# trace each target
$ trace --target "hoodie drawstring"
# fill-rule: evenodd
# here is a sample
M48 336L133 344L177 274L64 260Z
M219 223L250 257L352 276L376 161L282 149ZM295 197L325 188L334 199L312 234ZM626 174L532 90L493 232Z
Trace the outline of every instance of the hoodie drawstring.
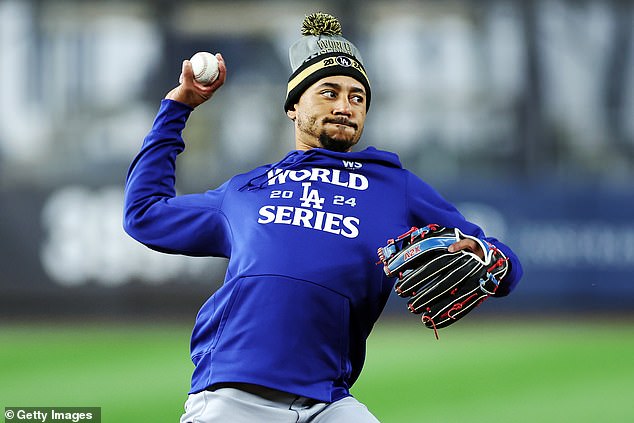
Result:
M255 176L249 180L246 184L239 188L239 191L247 190L249 191L260 190L272 179L276 177L281 172L298 167L302 162L311 157L317 152L313 150L302 151L298 150L295 150L290 152L282 159L274 164L268 169L260 174ZM299 155L299 158L295 159L298 155Z

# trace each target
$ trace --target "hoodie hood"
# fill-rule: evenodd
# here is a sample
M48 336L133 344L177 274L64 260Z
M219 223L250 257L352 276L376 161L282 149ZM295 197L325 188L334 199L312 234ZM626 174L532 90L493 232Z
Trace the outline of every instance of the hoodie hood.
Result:
M316 166L327 167L331 167L339 161L345 162L359 162L366 163L370 162L390 167L403 168L398 156L394 153L377 149L374 147L367 147L366 149L356 152L337 152L320 148L315 148L308 150L292 150L283 158L278 162L258 168L262 171L251 178L247 183L240 187L240 191L245 190L258 190L263 188L269 181L269 171L280 171L297 169L302 165L310 164Z
M363 150L350 152L337 152L320 148L316 148L305 152L313 151L317 154L319 154L323 157L327 157L342 160L351 161L351 160L363 162L372 162L392 167L402 168L402 165L398 156L394 153L377 149L370 146Z

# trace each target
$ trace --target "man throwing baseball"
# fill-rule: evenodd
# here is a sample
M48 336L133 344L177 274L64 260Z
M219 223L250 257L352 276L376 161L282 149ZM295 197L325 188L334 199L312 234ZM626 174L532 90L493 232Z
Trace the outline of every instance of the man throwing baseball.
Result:
M371 86L358 49L343 36L337 19L319 12L305 18L300 39L290 47L291 74L284 108L295 129L295 148L279 161L235 176L217 188L200 194L175 195L175 161L186 146L181 135L191 111L208 100L224 84L227 72L223 58L218 54L219 78L207 87L194 80L190 61L183 61L181 84L166 95L152 127L128 173L125 194L124 227L131 236L151 248L166 253L229 258L225 281L199 310L191 341L191 355L195 368L181 423L210 422L252 423L257 422L369 423L378 421L364 405L351 396L350 389L359 376L364 364L366 341L396 283L378 264L377 248L413 227L430 227L428 231L416 231L416 242L440 228L455 228L456 237L444 251L446 255L468 253L489 266L493 251L504 272L492 272L493 264L475 279L478 303L488 296L503 296L512 291L522 275L521 264L510 248L469 222L431 187L402 167L397 155L370 147L352 152L360 139L371 100ZM470 297L455 299L442 322L453 322ZM441 319L429 314L433 304L410 309L425 314L427 322ZM403 261L425 245L409 243ZM465 282L461 280L445 291L451 298ZM382 253L386 269L393 242ZM389 262L395 270L400 263Z

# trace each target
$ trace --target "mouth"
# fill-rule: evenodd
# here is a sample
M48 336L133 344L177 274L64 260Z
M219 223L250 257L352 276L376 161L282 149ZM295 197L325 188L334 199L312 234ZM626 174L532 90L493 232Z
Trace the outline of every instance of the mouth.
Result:
M336 125L344 126L352 128L356 130L358 126L353 122L352 122L347 119L326 119L323 123L328 123Z

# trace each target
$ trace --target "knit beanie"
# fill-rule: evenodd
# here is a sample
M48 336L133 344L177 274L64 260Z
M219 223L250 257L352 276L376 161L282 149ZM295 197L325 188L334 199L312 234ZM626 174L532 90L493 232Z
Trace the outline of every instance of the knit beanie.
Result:
M288 81L287 96L284 106L286 111L291 110L306 89L319 80L327 76L340 75L349 76L359 81L366 89L366 110L369 109L371 95L369 80L365 71L359 51L351 42L343 38L341 26L337 18L328 14L318 12L306 16L303 22L301 31L302 37L293 44L289 50L290 63L293 72Z

